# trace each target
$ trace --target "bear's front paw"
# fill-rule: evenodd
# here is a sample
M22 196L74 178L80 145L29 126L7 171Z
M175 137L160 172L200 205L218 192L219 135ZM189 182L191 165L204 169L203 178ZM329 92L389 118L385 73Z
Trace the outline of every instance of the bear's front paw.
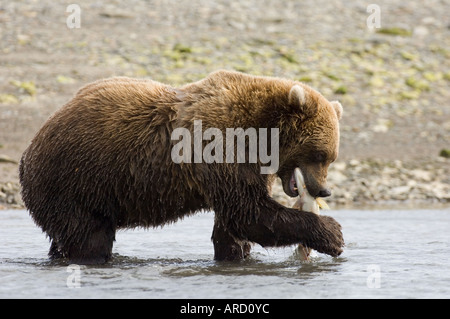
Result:
M313 248L319 252L327 254L336 257L340 255L343 251L344 242L343 235L341 230L341 226L334 218L327 216L320 215L319 218L319 231L318 235L321 237L316 241L314 241L309 247Z

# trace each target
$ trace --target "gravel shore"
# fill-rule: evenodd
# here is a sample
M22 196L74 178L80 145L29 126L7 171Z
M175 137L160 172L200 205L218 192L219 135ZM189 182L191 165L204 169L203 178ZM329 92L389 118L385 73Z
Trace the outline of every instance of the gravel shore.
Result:
M17 171L17 162L33 136L51 114L71 98L78 88L93 80L118 75L149 78L176 86L199 79L218 68L233 69L257 75L279 76L302 81L318 90L328 99L341 101L344 111L341 127L341 146L338 161L330 167L329 182L334 194L328 200L330 207L396 204L406 206L439 204L450 206L450 81L450 26L448 1L376 1L380 11L380 28L371 29L367 25L369 3L343 0L268 1L244 0L238 2L199 0L182 1L142 0L97 2L77 1L80 10L80 28L69 28L67 22L72 12L66 12L68 4L45 0L40 1L0 2L0 208L21 208ZM281 191L274 195L283 203L290 206L291 202Z

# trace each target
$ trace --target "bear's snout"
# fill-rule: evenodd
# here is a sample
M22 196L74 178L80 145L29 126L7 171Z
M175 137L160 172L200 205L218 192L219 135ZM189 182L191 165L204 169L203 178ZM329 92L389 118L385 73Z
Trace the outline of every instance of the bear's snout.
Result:
M327 197L331 196L331 191L327 188L320 190L317 195L317 196L314 197Z

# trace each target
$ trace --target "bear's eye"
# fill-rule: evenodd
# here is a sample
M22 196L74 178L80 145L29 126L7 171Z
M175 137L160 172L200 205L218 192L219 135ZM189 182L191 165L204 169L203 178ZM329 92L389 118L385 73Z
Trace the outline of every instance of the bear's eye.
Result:
M316 152L315 151L312 155L311 161L312 160L314 162L324 162L326 159L327 158L325 153L320 151Z

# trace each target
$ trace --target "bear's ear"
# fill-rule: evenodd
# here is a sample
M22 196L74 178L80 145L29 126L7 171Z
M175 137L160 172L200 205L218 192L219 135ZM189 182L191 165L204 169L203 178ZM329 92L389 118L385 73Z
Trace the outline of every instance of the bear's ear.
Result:
M338 120L340 120L342 116L343 110L343 108L341 104L339 104L341 103L337 101L334 101L330 102L332 106L333 106L337 116Z
M293 105L297 105L299 106L305 104L306 100L306 95L305 91L302 87L298 85L294 85L291 89L289 93L289 104Z
M317 105L314 103L307 103L307 92L304 88L299 85L294 85L290 90L289 94L289 98L288 100L290 105L294 107L296 112L300 111L305 118L309 118L314 116L317 112Z

